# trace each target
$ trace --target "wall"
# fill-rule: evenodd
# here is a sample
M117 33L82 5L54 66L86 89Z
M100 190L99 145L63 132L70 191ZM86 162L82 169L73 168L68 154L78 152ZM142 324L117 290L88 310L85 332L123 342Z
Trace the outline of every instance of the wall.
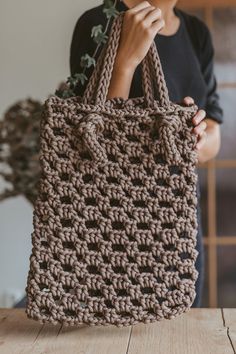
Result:
M54 92L59 82L66 79L69 74L69 49L74 26L79 16L87 9L93 6L99 5L103 1L97 0L76 1L72 0L63 1L53 0L47 1L23 0L19 1L11 0L1 0L0 19L0 51L1 55L0 62L0 116L15 101L29 96L35 99L44 100L49 94ZM0 307L10 306L24 294L25 284L31 245L29 241L32 228L32 206L22 197L8 199L0 204ZM3 184L0 179L0 189Z
M1 54L0 77L0 114L13 102L17 99L24 98L29 95L33 97L42 99L54 90L59 81L66 78L69 72L69 48L72 34L75 23L82 12L89 7L100 4L102 0L91 0L77 1L73 0L61 1L51 0L49 1L43 0L39 2L30 0L23 0L19 1L9 0L1 0L0 23L0 50Z

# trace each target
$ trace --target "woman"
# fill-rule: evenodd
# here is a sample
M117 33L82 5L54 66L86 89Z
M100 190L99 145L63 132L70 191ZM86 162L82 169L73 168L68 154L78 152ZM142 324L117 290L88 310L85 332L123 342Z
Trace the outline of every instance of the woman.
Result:
M210 33L206 25L196 17L188 14L176 8L177 0L151 0L147 1L133 0L117 1L116 7L118 11L125 11L123 26L119 45L108 94L108 98L119 97L125 98L142 96L141 75L141 62L146 55L153 39L157 46L171 100L175 102L181 102L187 106L194 102L198 105L199 110L193 119L193 134L197 135L198 141L196 146L199 162L205 162L217 155L220 145L220 124L223 120L223 113L219 101L213 63L214 51ZM81 71L79 58L86 53L92 55L95 45L90 37L92 27L99 24L105 26L106 20L102 4L85 12L78 20L74 31L71 45L70 62L71 75ZM201 303L204 264L200 207L198 208L199 227L197 241L197 248L199 252L196 265L199 274L196 284L196 297L192 307L199 307ZM81 84L76 89L78 95L82 95L86 86ZM91 75L93 69L89 68L86 73L87 78Z

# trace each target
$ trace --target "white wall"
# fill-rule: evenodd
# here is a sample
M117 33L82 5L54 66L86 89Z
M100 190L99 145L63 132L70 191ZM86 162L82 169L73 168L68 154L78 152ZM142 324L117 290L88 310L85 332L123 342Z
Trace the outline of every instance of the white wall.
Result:
M43 0L39 1L31 0L0 0L0 93L0 114L12 103L17 99L24 98L28 96L41 99L45 98L47 94L54 92L55 88L61 79L65 79L69 74L69 48L72 34L75 23L82 12L90 7L100 4L103 0L66 0L62 1L54 0Z
M66 79L69 74L69 49L74 26L79 16L88 8L101 4L103 0L43 0L39 1L31 0L0 0L0 117L7 108L17 100L26 98L30 96L34 99L44 100L49 94L54 92L59 82ZM0 203L0 307L12 305L13 299L4 298L4 294L12 294L17 300L24 292L31 246L32 218L32 206L22 197L16 197ZM0 180L0 189L2 184Z

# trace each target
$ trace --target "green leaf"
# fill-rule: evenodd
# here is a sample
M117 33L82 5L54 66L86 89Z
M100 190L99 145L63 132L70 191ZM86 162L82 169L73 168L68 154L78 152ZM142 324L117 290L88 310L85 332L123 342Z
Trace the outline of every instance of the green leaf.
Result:
M91 31L91 36L97 44L100 44L105 43L108 37L103 31L103 29L102 25L96 25L98 26L94 26Z
M81 82L82 85L84 85L85 81L88 79L86 75L83 73L77 73L79 74L75 74L74 77L77 81L77 82Z
M77 79L73 76L72 77L68 77L67 79L67 83L71 86L69 87L75 87L77 83Z
M86 80L87 80L87 76L83 73L78 73L72 76L73 77L68 77L67 79L67 83L69 84L71 89L75 88L78 83L78 81L79 83L80 81L83 86Z
M94 26L92 28L91 33L91 37L95 37L99 35L101 32L102 34L103 28L101 24L100 25Z
M69 98L75 96L74 92L70 89L66 89L68 90L62 90L64 91L58 90L55 91L55 95L56 95L61 98Z
M74 92L72 90L68 89L68 90L63 91L62 96L62 98L69 98L75 96Z
M116 6L111 6L113 7L105 8L104 7L103 11L106 15L107 19L109 19L113 17L116 17L118 14L119 13L115 7Z
M87 54L85 54L85 55L81 57L81 62L80 60L81 67L85 68L89 68L89 67L97 65L96 64L96 62L94 58Z

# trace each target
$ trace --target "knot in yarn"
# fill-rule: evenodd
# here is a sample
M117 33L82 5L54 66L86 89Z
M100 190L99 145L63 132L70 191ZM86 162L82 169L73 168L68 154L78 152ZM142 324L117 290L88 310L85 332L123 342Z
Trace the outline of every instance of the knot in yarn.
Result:
M99 142L98 139L99 134L103 132L104 128L104 124L103 117L100 115L94 112L87 114L76 126L75 129L75 133L77 137L81 137L85 146L86 146L94 161L95 160L97 163L102 162L100 163L108 161L107 160L106 152Z
M163 142L163 147L165 155L165 159L170 163L174 163L178 164L181 160L181 156L177 145L176 142L178 140L177 133L181 130L182 126L181 118L174 112L173 112L169 114L164 114L161 119L159 125L159 131L161 138Z

